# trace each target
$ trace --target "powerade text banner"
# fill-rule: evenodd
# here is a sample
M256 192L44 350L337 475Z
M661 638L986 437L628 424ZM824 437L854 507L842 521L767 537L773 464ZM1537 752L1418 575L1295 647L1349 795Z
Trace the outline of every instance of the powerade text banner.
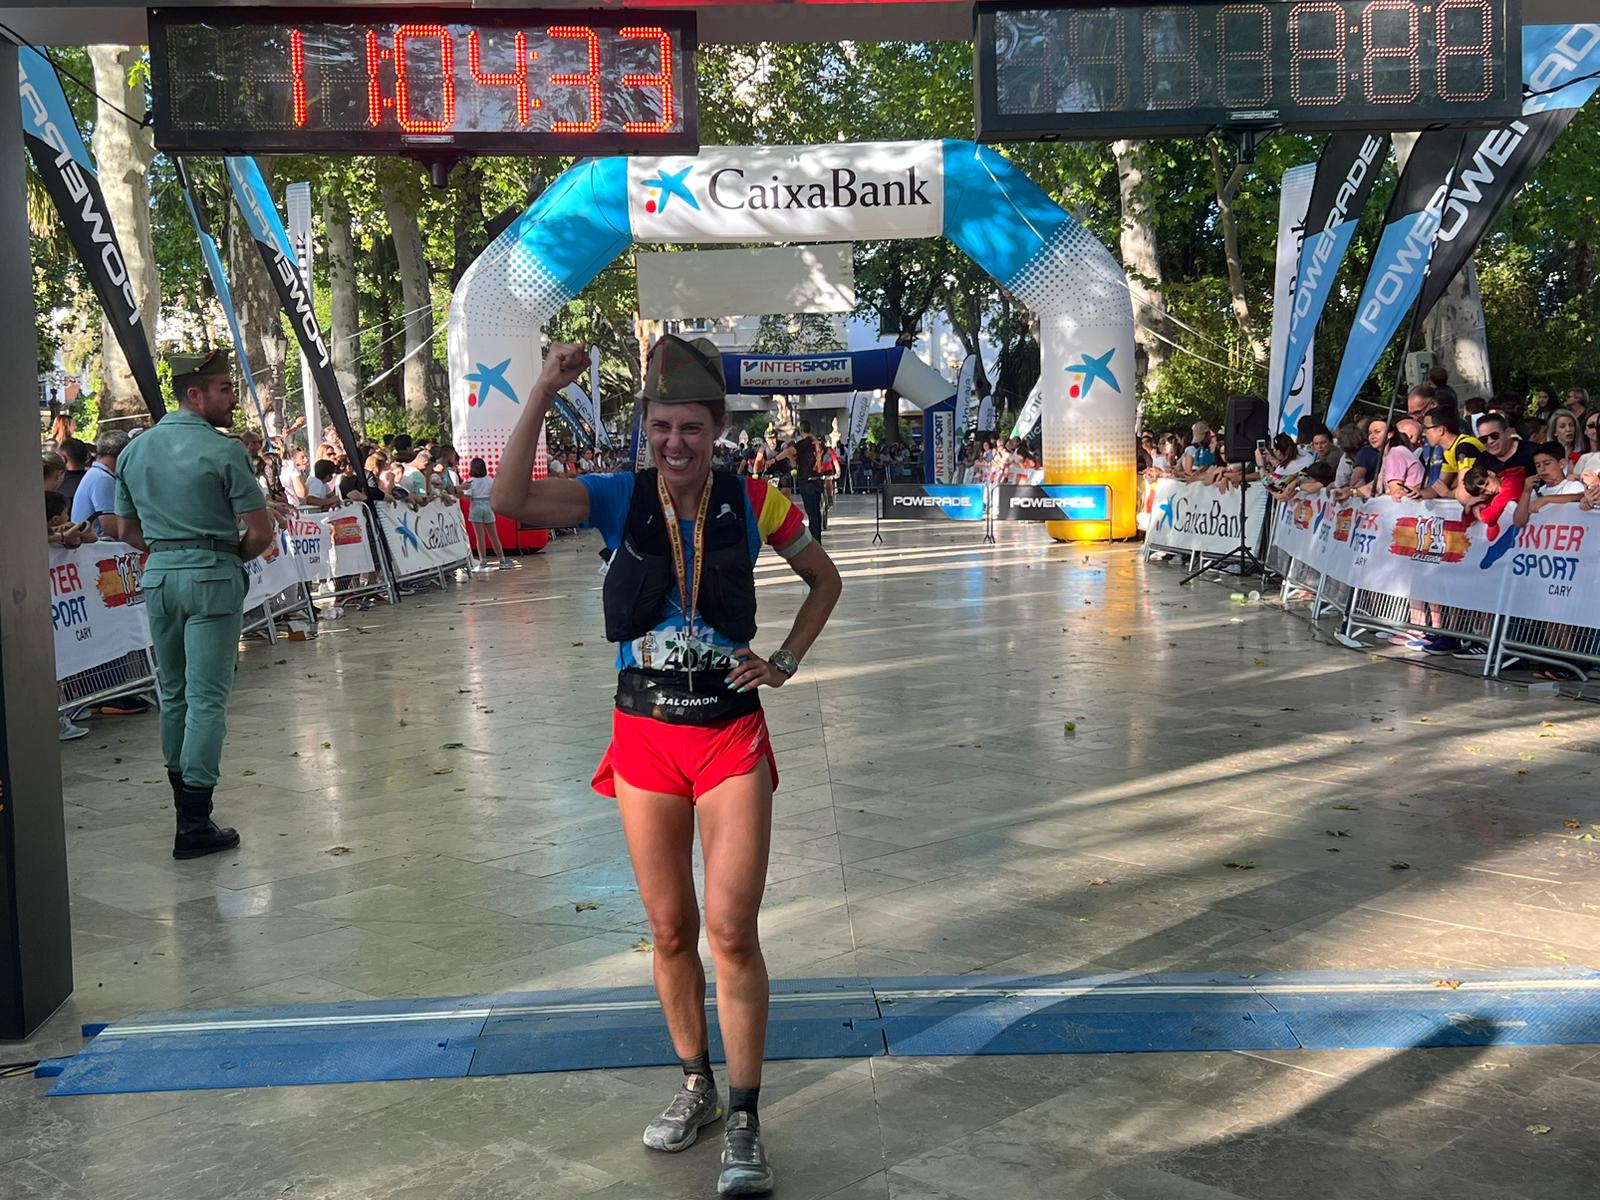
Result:
M1295 404L1288 398L1303 364L1311 357L1313 336L1359 221L1387 156L1391 138L1386 134L1330 133L1317 164L1315 178L1304 213L1303 236L1296 262L1282 370L1274 374L1269 396L1279 420L1270 428L1294 431L1294 421L1285 421ZM1289 180L1285 175L1285 207L1288 203ZM1280 226L1280 257L1283 250Z
M1337 428L1418 295L1429 262L1455 166L1463 147L1464 131L1447 128L1425 131L1418 137L1399 180L1357 306L1326 418L1329 428ZM1385 380L1383 396L1386 402L1388 384Z
M152 644L141 584L143 554L122 542L102 541L72 549L50 546L49 563L53 628L57 681L119 659L132 651L149 648Z
M459 504L439 498L414 510L405 505L385 501L376 506L397 579L457 564L466 560L470 555L464 519Z
M1089 521L1104 522L1110 519L1111 506L1109 489L1102 485L1000 485L989 490L993 518L998 521Z
M352 463L361 462L360 445L351 426L333 369L330 355L314 309L314 300L300 272L298 261L281 219L253 157L229 157L224 160L234 198L261 255L311 371L315 387Z
M1523 31L1524 79L1531 94L1524 101L1522 119L1490 130L1469 130L1459 169L1445 201L1435 249L1418 300L1419 319L1429 313L1502 212L1576 114L1600 86L1600 24L1525 26Z
M882 519L983 521L985 508L984 487L980 485L941 485L885 484L882 493Z
M35 167L65 227L91 287L110 325L152 419L159 420L166 410L150 346L131 279L91 160L53 65L35 49L22 45L18 50L20 95L24 141Z
M938 142L841 144L813 147L703 148L697 156L629 159L627 185L628 215L636 242L731 242L768 240L777 216L790 240L862 240L936 236L944 226L944 167Z
M1225 554L1240 547L1240 512L1238 491L1234 489L1223 492L1213 485L1163 478L1157 480L1145 498L1150 520L1146 535L1146 545L1211 554ZM1266 522L1269 498L1264 487L1252 486L1245 496L1244 527L1245 544L1253 550L1260 550L1262 532Z
M1273 532L1275 544L1291 556L1347 585L1426 602L1587 627L1595 624L1595 595L1600 583L1600 512L1581 512L1576 504L1546 507L1522 529L1508 521L1492 529L1482 523L1462 521L1460 507L1454 501L1398 502L1383 498L1339 505L1312 495L1278 507Z
M1270 429L1294 433L1299 417L1310 411L1313 349L1311 335L1306 335L1293 378L1285 382L1287 345L1293 318L1292 309L1297 273L1306 233L1306 215L1317 169L1314 164L1287 169L1282 178L1271 335L1268 393Z

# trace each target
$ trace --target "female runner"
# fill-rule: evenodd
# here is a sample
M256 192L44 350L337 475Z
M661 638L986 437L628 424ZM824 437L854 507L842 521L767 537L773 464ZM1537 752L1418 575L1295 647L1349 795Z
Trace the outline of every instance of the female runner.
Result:
M611 744L594 776L594 789L617 800L641 897L652 928L654 983L685 1078L673 1101L644 1131L644 1145L659 1151L684 1151L723 1111L709 1064L704 972L698 949L700 915L692 875L692 847L697 816L705 866L705 925L717 973L717 1012L730 1088L718 1193L745 1196L771 1191L774 1178L761 1139L758 1106L769 998L768 978L758 938L757 919L767 873L776 765L757 689L783 686L817 638L841 593L840 575L791 502L769 482L712 469L713 446L725 422L726 399L720 352L705 338L692 343L669 334L652 348L640 398L654 470L530 481L540 432L554 396L590 366L586 349L553 343L500 463L490 498L496 512L527 525L557 528L586 524L600 531L610 555L603 593L607 639L618 644L619 679ZM783 556L809 589L783 646L765 659L749 647L756 630L753 565L763 541Z

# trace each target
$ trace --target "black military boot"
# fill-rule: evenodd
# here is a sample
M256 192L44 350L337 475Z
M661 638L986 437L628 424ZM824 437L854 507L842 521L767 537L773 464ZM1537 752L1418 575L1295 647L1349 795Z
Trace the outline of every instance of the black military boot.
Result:
M179 807L183 785L181 773L169 769L167 773L173 796L175 808Z
M240 838L235 829L218 827L211 818L213 803L213 787L192 787L185 784L181 788L177 801L177 826L173 854L175 859L190 859L233 848L239 844Z

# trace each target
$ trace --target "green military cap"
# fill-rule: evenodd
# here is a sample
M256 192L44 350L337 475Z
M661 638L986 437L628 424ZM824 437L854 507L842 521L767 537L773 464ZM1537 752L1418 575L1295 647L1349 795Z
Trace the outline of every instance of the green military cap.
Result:
M201 354L177 354L167 356L166 361L174 378L179 378L192 375L204 375L227 376L231 374L231 351L227 348L220 348Z
M690 341L670 334L661 338L652 348L648 357L642 394L647 400L660 403L696 403L723 402L727 395L720 350L709 339L701 338Z

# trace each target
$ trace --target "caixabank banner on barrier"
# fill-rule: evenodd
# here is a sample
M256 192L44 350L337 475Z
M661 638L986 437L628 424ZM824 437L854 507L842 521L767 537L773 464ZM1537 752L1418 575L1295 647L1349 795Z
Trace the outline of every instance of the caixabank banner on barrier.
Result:
M991 504L993 519L1000 521L1106 521L1110 519L1111 506L1110 489L1103 485L1003 485L992 489Z
M1551 506L1532 516L1524 528L1507 521L1493 527L1464 519L1455 501L1394 501L1384 498L1342 505L1312 494L1278 506L1273 538L1282 551L1332 578L1353 587L1443 605L1586 627L1596 624L1596 588L1600 583L1600 512L1582 512L1575 503Z
M1146 519L1146 545L1207 554L1225 554L1240 547L1240 507L1238 490L1231 488L1225 492L1213 485L1164 478L1157 480L1145 495L1142 517ZM1244 511L1244 542L1253 549L1259 548L1268 510L1268 494L1263 486L1251 486L1246 493Z
M983 521L985 513L985 488L981 485L948 485L886 484L882 493L882 519Z
M401 578L458 564L470 557L465 524L459 505L454 501L438 499L414 509L397 503L385 502L377 506L396 577Z

